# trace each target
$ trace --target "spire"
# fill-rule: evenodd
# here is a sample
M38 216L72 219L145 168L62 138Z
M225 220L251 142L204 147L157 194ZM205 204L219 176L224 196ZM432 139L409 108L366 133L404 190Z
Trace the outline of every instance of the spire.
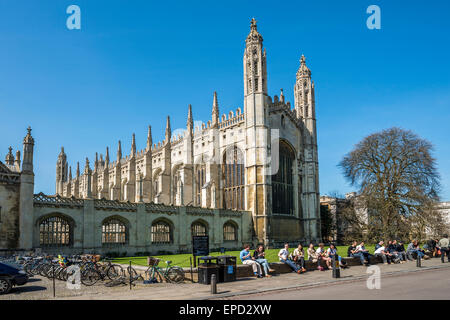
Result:
M257 31L257 22L255 18L252 18L251 23L251 31Z
M85 174L89 174L90 170L89 164L90 165L88 158L86 157L85 167L84 172Z
M81 177L80 176L80 167L79 162L77 162L76 177L77 178Z
M311 72L309 68L306 65L306 60L304 55L302 54L300 61L300 66L297 72L297 79L309 77L311 76Z
M191 134L193 133L193 123L192 108L191 104L189 104L188 109L187 127L188 132Z
M23 142L27 144L31 144L34 145L34 140L32 136L31 137L31 132L32 130L30 126L27 129L27 133L26 137L25 137Z
M131 156L134 156L136 153L136 148L135 137L135 133L133 133L132 136L131 152Z
M257 28L257 20L256 22L255 18L252 18L250 27L251 27L249 35L247 37L247 41L252 40L256 40L262 42L263 40L262 36L258 33Z
M98 159L98 154L96 151L95 155L94 170L97 171L99 162Z
M117 162L119 165L121 158L122 160L122 151L121 146L121 142L119 139L118 144L117 158Z
M147 139L146 152L151 151L152 143L152 138L151 127L149 124L148 129Z
M72 181L72 170L70 165L69 168L69 181Z
M22 172L26 172L31 173L33 172L33 154L34 140L31 134L32 130L30 126L27 129L27 134L24 139L23 142L23 155L22 168Z
M284 96L283 89L280 89L280 100L283 104L285 100Z
M170 143L171 135L170 118L171 117L167 116L167 120L165 134L165 141L166 143Z
M106 148L105 163L105 168L108 168L110 160L109 153L109 147Z
M19 169L20 171L21 159L21 155L19 150L17 150L16 153L15 161L15 165L18 171Z
M212 117L212 127L215 128L218 126L219 120L219 107L218 102L217 93L215 90L213 98Z
M9 151L7 155L6 156L5 161L7 165L14 165L14 156L12 152L12 148L11 145L8 149Z

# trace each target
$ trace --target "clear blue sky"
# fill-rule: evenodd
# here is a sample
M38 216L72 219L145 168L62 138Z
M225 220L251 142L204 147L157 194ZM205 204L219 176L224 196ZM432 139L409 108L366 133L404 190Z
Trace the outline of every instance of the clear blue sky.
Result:
M242 56L250 19L255 16L268 53L268 78L269 94L273 96L283 87L287 99L293 102L293 87L301 53L305 55L315 81L321 194L337 191L343 193L354 190L345 181L337 165L344 154L366 135L393 126L411 129L434 144L443 186L442 200L450 200L450 124L449 1L383 1L379 0L331 1L175 1L0 0L0 122L0 158L4 159L9 145L19 149L27 127L31 124L36 142L35 150L36 192L54 193L55 165L60 146L64 145L72 171L79 160L83 170L85 157L93 158L96 152L103 152L108 145L114 159L118 140L122 140L124 152L129 153L132 132L136 133L138 149L145 148L147 125L152 125L154 142L163 139L166 115L171 115L172 129L185 128L188 103L192 104L194 119L206 121L210 119L213 90L218 92L221 113L233 110L243 105ZM375 3L381 7L382 30L369 30L366 26L366 7ZM66 25L66 7L75 3L81 7L81 30L67 30Z

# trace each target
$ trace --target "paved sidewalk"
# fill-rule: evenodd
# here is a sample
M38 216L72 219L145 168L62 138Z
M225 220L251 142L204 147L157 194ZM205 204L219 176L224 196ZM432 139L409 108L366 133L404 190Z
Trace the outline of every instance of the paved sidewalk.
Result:
M151 300L155 299L164 300L207 299L217 299L252 293L258 293L297 288L317 286L323 286L354 281L360 281L368 277L366 266L353 266L348 269L341 269L341 278L337 279L332 278L332 271L314 271L299 275L294 273L275 275L271 278L258 279L254 278L239 278L236 282L220 283L217 287L219 294L212 296L210 292L210 286L196 283L172 284L161 283L148 285L138 284L130 290L128 286L122 286L110 288L101 284L90 287L82 286L81 290L70 290L66 288L64 282L58 281L56 290L57 294L56 299L118 300ZM422 261L422 268L416 268L416 262L408 262L404 264L387 265L377 264L380 269L382 276L412 272L416 272L420 282L420 271L426 272L438 268L450 268L450 263L441 263L440 259L433 259ZM0 296L0 300L9 299L53 299L51 281L43 278L35 281L48 290L26 290L26 287L17 287L13 293L4 296Z

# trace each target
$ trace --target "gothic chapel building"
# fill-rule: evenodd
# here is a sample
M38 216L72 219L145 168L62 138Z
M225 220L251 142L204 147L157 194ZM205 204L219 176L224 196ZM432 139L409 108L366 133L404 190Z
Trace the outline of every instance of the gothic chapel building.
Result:
M106 154L96 155L92 164L86 159L83 171L78 162L74 177L63 147L58 157L56 168L56 197L60 203L71 203L71 208L79 205L86 213L92 200L92 210L103 210L97 219L85 214L85 219L78 219L69 212L60 217L68 219L67 226L75 229L65 234L62 240L81 248L100 246L111 237L132 242L148 249L148 242L172 243L175 251L179 247L190 246L190 235L216 232L214 245L221 246L222 241L234 239L237 248L244 242L261 242L271 246L279 246L282 242L315 241L320 240L319 191L318 164L314 84L304 56L301 57L294 88L295 103L293 108L285 99L282 89L279 96L268 96L267 57L261 34L257 30L256 20L252 19L250 32L246 39L243 59L244 93L243 107L220 116L218 97L214 91L211 119L200 127L194 128L191 104L188 108L187 127L183 135L173 136L168 116L164 141L153 144L151 130L149 126L146 148L137 151L134 133L129 155L123 156L120 140L114 159L106 147ZM34 235L29 240L33 247L45 244L49 226L58 218L51 216L56 209L43 210L42 206L53 205L57 201L39 193L34 198ZM131 218L125 214L114 214L115 206L121 208L145 208L146 213L170 211L185 210L188 215L203 212L208 215L208 223L205 218L175 220L169 215L157 220L162 222L155 226L150 218L141 224L139 214ZM135 223L135 231L121 234L127 223ZM152 233L140 240L142 233ZM75 231L82 226L83 231ZM94 226L88 223L91 218ZM237 219L238 214L245 215Z

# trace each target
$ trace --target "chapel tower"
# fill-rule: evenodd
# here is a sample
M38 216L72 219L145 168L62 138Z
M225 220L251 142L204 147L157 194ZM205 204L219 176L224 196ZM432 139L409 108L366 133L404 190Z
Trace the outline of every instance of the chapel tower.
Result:
M258 241L268 244L269 226L267 213L268 215L269 202L268 195L270 188L268 179L271 179L266 174L268 142L270 141L270 136L268 128L268 112L267 107L268 103L267 86L266 52L263 46L263 39L257 30L256 19L251 19L251 29L246 39L246 46L243 59L244 75L244 107L246 119L246 144L247 146L245 154L246 176L246 210L252 211L256 235Z

